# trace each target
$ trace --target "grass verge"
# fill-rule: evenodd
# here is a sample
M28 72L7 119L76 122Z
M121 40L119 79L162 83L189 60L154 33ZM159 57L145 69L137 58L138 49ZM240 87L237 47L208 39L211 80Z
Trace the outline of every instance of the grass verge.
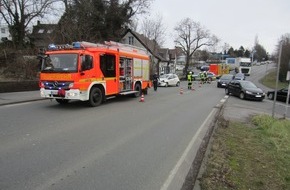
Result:
M263 77L259 82L262 84L271 88L274 89L276 88L276 79L277 73L276 69L272 69L274 70L270 70L268 74ZM278 89L284 88L288 86L288 83L286 82L280 82L279 80L278 85Z
M207 160L206 169L200 181L201 189L211 190L238 189L255 189L262 190L273 189L277 190L284 189L290 189L290 120L279 120L267 115L257 115L259 116L254 116L249 124L234 122L218 122L220 126L216 130L213 139L211 150Z

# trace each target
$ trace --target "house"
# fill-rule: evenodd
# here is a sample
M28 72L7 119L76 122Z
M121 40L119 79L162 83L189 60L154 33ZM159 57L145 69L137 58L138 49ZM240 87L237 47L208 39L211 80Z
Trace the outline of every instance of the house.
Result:
M48 46L50 43L54 43L57 39L57 35L55 35L55 31L57 27L57 24L41 24L39 20L37 23L37 25L33 26L32 32L30 36L30 41L34 44L36 48L42 49L48 47Z
M0 43L3 42L10 40L8 41L11 41L12 40L12 36L10 34L8 25L0 25Z
M151 56L151 60L153 64L153 68L151 72L151 73L155 73L156 72L160 74L163 73L168 73L172 72L175 73L176 69L176 63L177 57L181 55L182 53L180 52L182 52L180 48L171 49L165 48L160 48L160 47L156 41L152 40L149 39L142 34L140 34L130 29L128 29L123 36L120 41L121 43L133 45L138 47L145 48Z
M162 62L160 66L160 69L162 73L175 73L180 70L183 70L183 68L185 64L184 54L181 48L179 47L175 47L174 49L164 48L160 48L159 51L159 55L165 59L166 61L167 62Z

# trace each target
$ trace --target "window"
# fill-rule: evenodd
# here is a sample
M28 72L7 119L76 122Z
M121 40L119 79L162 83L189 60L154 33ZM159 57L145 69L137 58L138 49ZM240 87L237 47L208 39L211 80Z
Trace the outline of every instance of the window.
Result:
M44 29L40 29L39 28L38 33L43 33L44 31Z
M104 54L100 56L100 66L103 73L105 77L115 77L116 75L116 59L115 55L112 55Z
M129 43L130 45L134 45L134 38L135 37L131 36L129 38Z
M93 57L89 55L84 55L80 58L82 59L82 63L81 68L82 66L82 71L89 70L93 68Z
M49 34L53 32L53 31L54 30L50 29L46 32Z
M1 33L5 34L5 28L1 28Z

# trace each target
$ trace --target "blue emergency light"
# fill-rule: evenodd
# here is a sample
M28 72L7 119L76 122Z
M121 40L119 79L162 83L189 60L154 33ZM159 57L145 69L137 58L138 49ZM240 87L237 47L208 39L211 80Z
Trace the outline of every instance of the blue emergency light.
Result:
M55 44L49 44L48 47L49 50L56 50L57 48Z
M80 42L73 42L72 46L73 44L73 48L78 48L78 49L82 47Z

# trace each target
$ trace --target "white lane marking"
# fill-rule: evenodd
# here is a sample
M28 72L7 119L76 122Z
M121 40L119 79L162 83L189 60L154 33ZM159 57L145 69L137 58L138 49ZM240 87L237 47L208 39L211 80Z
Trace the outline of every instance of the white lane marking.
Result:
M209 115L207 117L201 126L198 130L196 134L195 134L186 148L180 159L178 161L174 168L171 171L167 179L163 185L162 186L160 190L167 190L173 179L181 165L183 163L191 148L198 137L201 131L205 126L206 123L213 114L215 110L214 108Z

